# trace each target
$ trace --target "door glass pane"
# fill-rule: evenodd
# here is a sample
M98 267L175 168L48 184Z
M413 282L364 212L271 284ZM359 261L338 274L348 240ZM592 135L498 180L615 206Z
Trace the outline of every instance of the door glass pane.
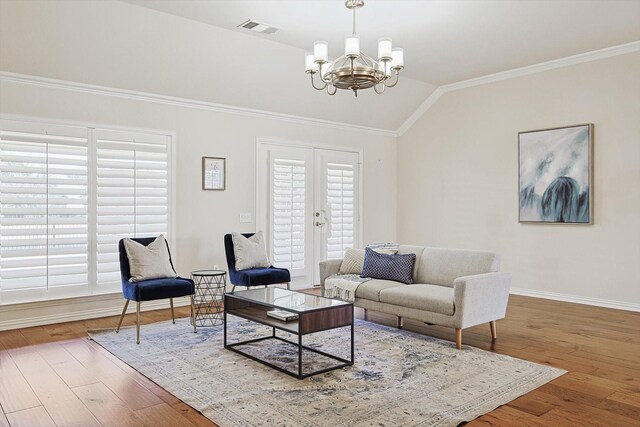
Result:
M274 266L295 270L303 270L305 266L305 183L306 166L304 160L298 160L279 158L274 158L272 164L272 227L273 233L272 246L273 262Z
M328 207L329 232L327 236L327 244L326 251L327 259L342 259L346 249L354 247L354 166L351 164L327 163L326 170L326 203Z

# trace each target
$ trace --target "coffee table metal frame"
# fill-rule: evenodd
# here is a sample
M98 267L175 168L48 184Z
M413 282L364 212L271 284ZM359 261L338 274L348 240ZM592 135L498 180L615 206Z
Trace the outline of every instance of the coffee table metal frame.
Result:
M242 298L241 291L234 293L225 293L224 300L224 348L235 352L260 363L299 379L305 378L349 366L354 365L354 325L353 304L351 303L335 307L326 307L307 310L301 312L256 300ZM298 350L298 368L296 372L285 369L270 362L256 357L237 348L239 346L271 339L276 339L297 346ZM344 327L350 326L350 359L342 358L317 349L303 345L303 335ZM227 339L227 318L229 314L272 327L272 335L228 344ZM340 362L335 365L315 371L303 373L302 356L303 350L313 352ZM286 310L298 314L299 319L286 322L267 316L266 312L272 309ZM276 335L276 329L296 335L298 338L297 342L292 341Z

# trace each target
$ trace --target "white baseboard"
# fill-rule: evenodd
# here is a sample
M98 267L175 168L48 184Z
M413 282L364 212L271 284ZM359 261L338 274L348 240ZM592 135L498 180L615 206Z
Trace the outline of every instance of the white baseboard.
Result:
M603 307L629 311L640 312L640 304L610 300L587 297L534 290L512 288L510 291L511 294L531 297L540 298L573 303Z
M105 295L75 298L66 300L61 300L27 303L4 306L0 306L0 331L46 325L57 323L120 315L124 304L124 300L121 294L111 294ZM169 308L169 299L144 302L141 305L141 311L148 311ZM178 307L190 304L189 298L174 298L174 306ZM135 313L135 304L130 304L126 313Z

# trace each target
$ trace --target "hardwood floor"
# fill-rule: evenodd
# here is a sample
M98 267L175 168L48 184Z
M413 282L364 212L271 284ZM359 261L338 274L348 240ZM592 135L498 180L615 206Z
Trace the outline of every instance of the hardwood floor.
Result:
M462 336L463 348L468 345L566 369L567 374L471 422L468 426L574 426L640 426L640 313L628 312L518 296L511 296L507 318L497 322L498 341L492 342L489 324L464 330ZM88 329L116 328L118 316L112 317L0 332L0 427L15 426L215 426L212 422L87 338ZM455 341L455 331L406 319L403 328ZM170 319L169 309L142 313L143 323ZM368 320L394 326L397 318L370 311ZM176 308L176 316L188 317L188 307ZM135 316L129 314L122 325L133 325ZM362 319L363 311L357 308L357 316Z

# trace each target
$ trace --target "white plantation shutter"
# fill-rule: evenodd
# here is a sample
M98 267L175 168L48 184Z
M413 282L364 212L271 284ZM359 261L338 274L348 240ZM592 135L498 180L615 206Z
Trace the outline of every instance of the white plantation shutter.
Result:
M355 185L354 178L355 173L353 164L326 163L326 192L329 221L329 235L327 238L327 259L342 259L346 248L354 248L354 205L355 201L354 186Z
M303 270L305 266L305 208L306 192L305 185L306 165L304 160L298 160L283 158L274 158L272 162L272 231L273 235L272 242L273 262L275 266L290 269L295 275L295 270Z
M0 119L0 304L52 299L121 291L117 243L123 237L153 237L169 233L171 145L171 135L119 131L25 121Z
M67 126L48 125L2 120L0 130L0 301L8 301L72 295L87 291L89 270L88 261L89 242L88 227L88 149L87 128Z
M165 136L103 130L94 131L96 143L97 159L97 288L120 288L120 273L118 249L118 241L125 237L155 237L168 232L169 180L169 138Z

